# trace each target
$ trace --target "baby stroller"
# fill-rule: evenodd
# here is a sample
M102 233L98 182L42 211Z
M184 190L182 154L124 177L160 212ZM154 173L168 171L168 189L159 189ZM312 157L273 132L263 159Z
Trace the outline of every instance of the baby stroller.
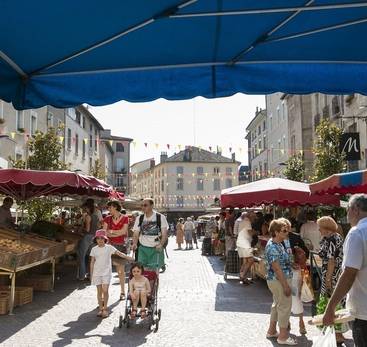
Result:
M161 317L161 309L158 309L158 298L159 276L159 268L155 271L145 270L143 274L150 282L151 289L151 293L148 297L146 308L147 309L145 319L144 317L144 322L148 323L149 330L151 330L153 326L155 334L159 328L159 324ZM119 319L119 328L122 328L123 324L128 329L131 325L131 324L136 322L137 318L141 318L140 310L136 315L135 320L131 317L133 305L132 304L131 294L129 289L126 300L124 316L120 314ZM141 309L141 304L139 301L137 309ZM131 274L128 279L131 280L132 276Z

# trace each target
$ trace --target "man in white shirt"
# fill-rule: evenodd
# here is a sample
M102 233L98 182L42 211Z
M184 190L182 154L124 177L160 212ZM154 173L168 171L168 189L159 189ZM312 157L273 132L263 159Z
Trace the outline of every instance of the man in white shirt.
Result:
M316 222L316 216L314 212L310 211L308 211L306 216L307 218L307 222L302 225L300 230L300 234L301 238L305 241L306 246L307 246L312 250L318 252L320 248L321 235L319 229L319 228Z
M335 307L345 296L348 292L346 306L355 318L352 326L354 343L356 347L367 347L367 194L356 194L351 197L349 201L347 214L348 220L352 227L346 237L343 250L344 254L343 265L343 272L331 297L324 315L323 325L332 325L335 318Z
M136 218L133 230L134 234L133 239L133 251L138 250L138 261L142 263L144 267L152 269L164 267L164 252L163 250L168 238L168 224L165 216L153 210L154 203L153 199L148 198L143 200L142 207L144 214ZM139 249L138 246L138 240L139 242Z
M240 280L246 285L251 283L246 277L247 272L250 270L254 262L253 255L253 250L251 246L251 242L253 233L252 228L252 223L255 221L256 217L255 213L251 212L243 212L240 217L235 221L234 230L234 235L237 236L237 242L236 242L238 254L242 262L240 272Z

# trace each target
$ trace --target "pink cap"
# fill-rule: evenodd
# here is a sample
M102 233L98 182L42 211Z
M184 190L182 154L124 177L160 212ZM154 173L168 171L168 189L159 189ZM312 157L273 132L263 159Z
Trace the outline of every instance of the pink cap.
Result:
M107 242L108 240L108 238L106 234L105 230L101 229L96 231L94 239L98 237L103 237Z

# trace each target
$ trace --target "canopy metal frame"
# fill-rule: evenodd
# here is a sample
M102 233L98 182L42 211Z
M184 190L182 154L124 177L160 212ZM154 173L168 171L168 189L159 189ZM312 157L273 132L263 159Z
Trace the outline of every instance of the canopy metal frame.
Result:
M316 34L322 32L340 29L345 27L367 23L367 18L362 18L317 28L312 30L295 33L271 39L273 34L288 23L299 14L306 11L322 11L339 10L357 8L367 8L367 2L345 3L321 5L313 5L314 0L309 0L302 6L249 9L229 11L224 11L193 13L179 13L179 11L195 3L200 0L186 0L170 8L164 10L154 16L121 31L111 36L59 59L35 70L29 73L25 72L13 59L0 50L0 58L8 64L25 82L31 78L38 78L44 76L61 76L132 71L140 71L160 69L186 68L212 66L212 67L224 65L230 66L240 64L292 63L296 63L353 64L365 64L365 61L358 62L350 61L303 61L295 60L261 61L242 60L245 56L257 46ZM272 28L272 29L258 37L252 44L242 50L229 60L221 62L215 61L184 64L178 64L154 66L141 66L124 68L58 72L49 72L50 69L54 68L125 36L143 28L161 19L175 19L196 18L212 16L227 16L250 15L257 14L264 15L272 13L289 13L290 15Z

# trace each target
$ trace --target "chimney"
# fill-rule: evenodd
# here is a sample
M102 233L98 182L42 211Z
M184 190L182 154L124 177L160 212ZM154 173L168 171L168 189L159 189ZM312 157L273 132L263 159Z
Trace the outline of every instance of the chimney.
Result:
M217 146L217 155L222 155L222 149L221 148Z
M257 106L256 106L256 113L257 115L259 111L259 107Z
M235 162L236 162L235 153L232 153L232 161Z
M168 157L167 152L161 152L160 159L160 163L162 163L166 162L166 161Z
M184 161L192 161L192 151L191 147L187 146L186 145L184 152Z

